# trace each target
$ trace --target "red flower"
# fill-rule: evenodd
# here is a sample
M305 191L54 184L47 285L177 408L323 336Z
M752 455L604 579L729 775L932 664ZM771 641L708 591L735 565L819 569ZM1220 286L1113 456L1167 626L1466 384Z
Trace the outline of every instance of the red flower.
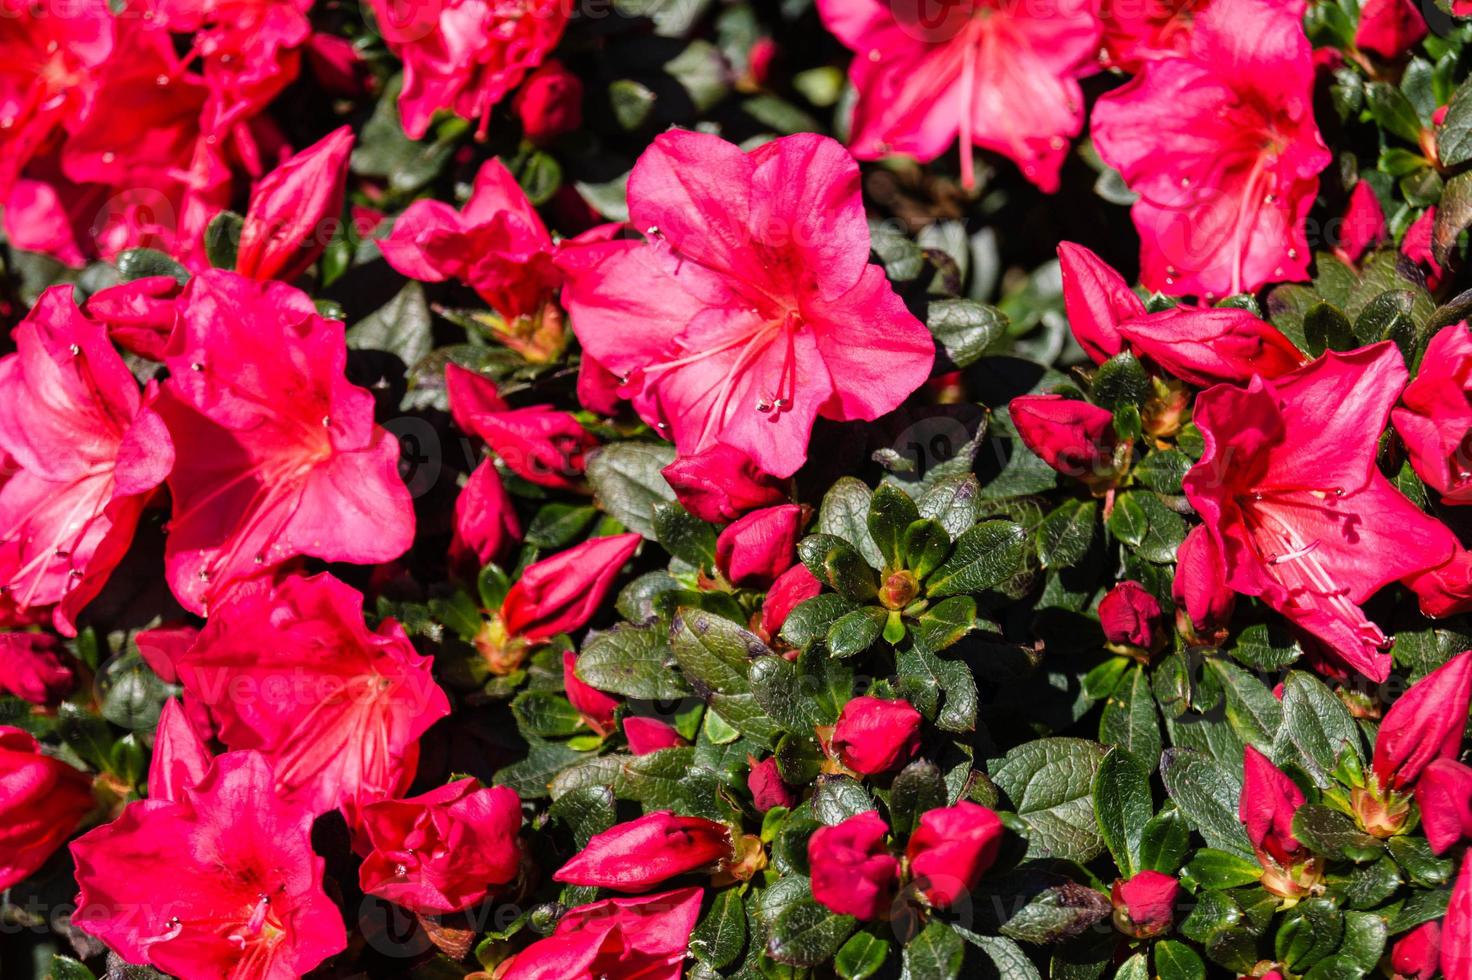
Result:
M346 347L342 322L321 317L306 294L278 282L254 282L232 273L211 270L193 277L181 301L180 320L166 359L170 374L158 406L178 449L179 460L168 480L175 504L165 557L169 585L184 607L203 614L237 581L262 575L293 556L308 555L330 561L372 563L392 560L411 546L414 530L412 500L398 473L398 440L373 422L373 396L345 378Z
M0 890L7 889L34 873L67 838L95 805L90 777L62 761L43 754L36 740L22 729L0 725Z
M1445 980L1472 980L1472 851L1463 856L1443 923L1440 939L1440 967Z
M183 803L187 798L186 791L198 785L204 778L215 759L191 721L185 708L178 699L170 698L162 708L155 732L155 740L148 773L148 799Z
M1415 797L1420 810L1422 827L1429 843L1437 854L1442 854L1462 839L1472 836L1472 768L1450 758L1438 758L1429 763L1415 782Z
M509 634L540 642L585 625L598 609L622 567L633 555L642 540L638 534L627 533L589 540L528 566L503 600L501 615Z
M1335 255L1348 264L1356 264L1367 250L1385 240L1389 233L1379 198L1368 181L1359 180L1351 192L1340 226L1339 241L1335 248Z
M1189 53L1194 23L1211 0L1100 0L1099 16L1103 29L1104 56L1107 64L1131 73L1137 72L1150 60Z
M18 351L0 360L0 388L6 399L0 414L0 592L22 609L54 606L53 621L59 632L74 636L76 615L101 589L127 550L143 508L174 462L174 450L163 422L151 407L153 389L140 395L138 384L97 323L84 316L72 302L70 285L48 289L13 334Z
M1127 881L1117 880L1111 888L1111 899L1115 908L1115 921L1122 931L1137 938L1149 938L1163 934L1170 929L1182 891L1180 882L1173 876L1152 870L1142 870Z
M746 454L725 444L718 443L705 450L678 457L661 472L686 510L702 520L714 523L732 521L748 511L785 502L787 497L778 480L760 470Z
M173 33L194 34L194 52L203 58L204 75L212 90L208 117L225 120L264 109L299 73L301 50L312 36L312 28L307 16L312 0L164 0L157 5L160 23Z
M577 654L567 649L562 657L564 688L569 701L578 712L587 726L600 736L605 736L613 731L615 712L620 703L618 699L611 697L580 680L575 673Z
M1087 402L1052 394L1021 396L1012 400L1009 406L1012 420L1023 443L1035 454L1060 473L1087 481L1110 479L1115 472L1114 451L1116 442L1112 412Z
M76 678L63 647L54 635L32 632L0 632L0 690L37 705L55 705L75 687Z
M717 539L715 559L716 567L732 584L749 588L764 588L769 586L794 563L797 540L801 533L802 517L801 508L791 503L749 512L724 529Z
M910 838L906 849L909 873L919 891L933 907L947 907L966 897L996 860L1005 830L998 816L989 808L964 800L952 806L930 810L921 815L917 826Z
M90 832L71 844L80 892L73 924L104 942L129 962L149 965L186 980L232 976L282 980L302 976L347 945L341 914L321 888L325 862L311 850L312 812L283 801L271 791L276 779L265 759L256 752L221 755L200 785L186 789L178 802L148 800L130 803L118 819Z
M537 941L516 955L500 980L600 980L624 976L641 980L680 980L692 930L698 920L703 892L701 888L686 888L649 896L610 899L572 909L559 920L553 935Z
M1099 98L1091 123L1098 152L1140 197L1131 210L1142 240L1141 279L1148 288L1168 293L1218 296L1254 290L1268 281L1307 280L1310 257L1304 222L1318 190L1318 175L1332 160L1314 122L1312 108L1313 65L1298 6L1263 0L1216 0L1196 20L1189 53L1148 62L1131 82Z
M549 59L528 76L513 100L512 107L522 125L524 136L534 144L545 145L560 136L578 130L582 125L582 108L583 86L578 76L568 70L557 60Z
M644 755L667 748L677 747L687 744L673 726L654 718L634 716L627 716L622 721L623 731L631 752L636 755Z
M1465 322L1443 328L1431 338L1416 376L1401 395L1402 405L1391 412L1395 428L1406 446L1414 471L1433 489L1440 493L1445 504L1472 505L1472 419L1472 333Z
M868 263L870 244L855 162L834 140L806 133L778 139L748 153L713 135L673 131L659 135L636 163L627 186L631 222L650 239L582 246L570 260L563 297L584 350L629 382L634 405L644 419L672 437L681 456L701 452L722 443L746 453L757 467L783 478L803 465L814 419L871 420L895 408L928 377L934 360L934 341L896 295L879 266Z
M1436 259L1432 245L1436 216L1436 207L1429 207L1407 228L1402 238L1400 250L1402 254L1414 263L1424 267L1426 271L1426 284L1428 289L1434 290L1438 288L1443 278L1445 271L1440 262Z
M843 707L833 733L831 746L844 766L862 775L872 775L897 768L910 760L918 752L922 716L904 699L884 700L870 696L861 696L851 700Z
M454 515L454 535L450 549L450 564L470 573L497 560L522 538L522 529L516 513L513 499L505 488L492 460L484 460L476 466L456 499Z
M1407 375L1398 352L1389 341L1348 353L1331 352L1304 367L1271 381L1256 377L1245 390L1221 385L1198 396L1194 413L1207 449L1184 479L1186 497L1202 518L1224 562L1226 583L1237 592L1258 597L1322 641L1342 662L1372 679L1383 680L1389 671L1388 639L1358 606L1384 585L1442 563L1454 553L1455 541L1446 528L1420 511L1391 485L1374 464L1378 437Z
M1100 602L1098 610L1101 625L1109 643L1129 645L1151 650L1164 640L1164 613L1158 601L1137 582L1125 581L1111 589Z
M173 276L162 275L145 277L103 289L93 294L87 299L85 308L88 315L105 325L110 340L124 349L153 361L162 361L176 322L178 298L185 287Z
M874 160L898 152L925 161L934 160L959 138L963 184L972 187L972 144L1001 153L1015 161L1027 178L1049 193L1058 188L1058 171L1083 123L1083 97L1077 80L1095 71L1101 26L1089 3L1066 0L1044 4L1009 4L988 0L971 0L929 8L922 4L892 5L875 0L819 0L818 9L826 27L857 55L850 66L850 79L858 95L849 138L857 157Z
M376 21L391 50L404 62L404 83L398 102L404 130L415 140L423 138L436 111L449 110L466 119L479 120L478 135L484 137L489 126L491 109L519 84L529 70L537 66L558 41L566 25L571 7L557 0L515 0L509 3L491 3L486 0L438 0L432 4L409 0L372 0Z
M1212 535L1204 525L1195 525L1187 534L1178 550L1176 568L1172 589L1173 598L1178 607L1184 608L1190 621L1197 629L1206 630L1224 627L1229 623L1235 603L1235 594L1225 581L1225 566Z
M888 916L896 893L900 870L899 860L887 850L885 841L889 828L876 811L866 811L846 819L837 825L820 827L809 838L808 853L813 898L834 913L869 920Z
M731 834L725 825L699 817L679 816L663 809L614 826L593 836L583 848L554 874L554 880L568 884L600 887L625 892L645 891L679 875L710 867L732 855Z
M1119 323L1146 315L1145 305L1118 272L1109 266L1092 251L1076 243L1062 242L1057 246L1065 309L1072 333L1085 352L1097 363L1102 363L1124 350L1124 342L1117 329Z
M585 468L584 453L598 445L598 440L580 424L572 414L541 405L512 410L500 397L493 382L482 376L452 364L446 368L447 389L453 418L462 430L483 439L513 472L534 483L556 489L574 490L581 487L581 476Z
M1247 745L1244 757L1244 782L1239 804L1239 818L1245 827L1250 841L1261 859L1265 858L1280 868L1287 869L1298 859L1302 846L1293 834L1291 821L1306 799L1299 787L1255 747Z
M1391 968L1397 976L1410 980L1432 980L1439 967L1441 940L1441 924L1435 920L1423 923L1399 938L1392 947L1390 958Z
M289 282L301 276L320 256L335 232L342 209L350 154L354 140L352 128L345 125L294 156L266 175L254 188L240 235L235 271L251 279L277 279Z
M822 585L803 564L797 563L781 574L773 583L764 597L761 612L761 627L770 639L779 633L788 616L795 607L805 601L818 595L821 591Z
M1428 30L1426 22L1412 0L1367 0L1360 10L1360 18L1354 38L1355 47L1363 51L1369 51L1386 60L1397 60L1427 36Z
M753 806L759 813L765 813L774 807L792 808L797 805L801 798L797 789L786 783L782 778L774 757L769 757L759 761L749 760L749 768L747 786L753 800Z
M1381 786L1387 789L1400 789L1412 786L1429 763L1438 758L1454 758L1459 752L1468 718L1469 703L1472 699L1472 650L1456 656L1417 682L1386 711L1376 737L1372 766Z
M385 618L374 632L364 625L361 593L325 573L307 578L291 575L273 589L262 583L239 587L212 613L193 647L175 664L187 695L208 705L219 724L219 739L232 749L259 749L272 764L278 791L316 814L395 796L405 788L417 765L419 739L434 721L450 712L447 697L431 676L429 659L418 654L397 622Z
M493 886L508 884L517 876L521 859L518 835L523 820L518 794L504 787L484 788L468 777L407 799L385 800L368 805L362 810L362 829L372 849L358 871L361 889L417 912L432 914L456 912L479 902Z

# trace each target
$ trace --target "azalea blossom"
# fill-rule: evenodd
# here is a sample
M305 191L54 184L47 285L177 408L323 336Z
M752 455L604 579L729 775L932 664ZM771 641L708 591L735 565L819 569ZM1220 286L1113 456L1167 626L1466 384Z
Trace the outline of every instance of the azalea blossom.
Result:
M859 159L878 159L896 152L932 161L959 140L963 184L974 186L972 145L1011 157L1028 179L1049 193L1058 188L1058 171L1083 123L1083 96L1077 80L1095 71L1102 25L1088 0L1056 0L1046 3L1005 3L998 0L956 0L935 5L877 0L819 0L818 9L826 27L856 54L848 74L858 97L851 122L850 145Z
M1099 99L1090 125L1099 154L1139 197L1131 211L1141 238L1141 279L1148 288L1170 294L1213 297L1253 290L1270 281L1307 280L1310 255L1304 221L1318 191L1318 175L1332 160L1312 116L1313 63L1301 22L1303 5L1265 0L1216 0L1197 18L1188 53L1147 62L1135 78Z
M143 392L99 324L82 314L71 300L71 286L57 286L44 293L13 335L18 351L0 360L0 391L5 397L0 413L0 592L22 609L54 607L53 621L58 631L75 636L77 614L98 593L127 550L144 507L174 464L174 450L164 423L152 407L154 388Z
M70 765L43 753L35 738L23 730L10 726L0 726L0 892L34 874L63 843L95 805L91 777Z
M1472 505L1472 333L1465 322L1442 328L1430 341L1418 373L1402 393L1402 407L1395 408L1391 415L1397 432L1405 444L1414 470L1448 505Z
M286 161L262 179L255 188L242 224L235 268L241 275L257 279L278 279L289 282L303 274L323 253L342 209L350 153L354 140L352 130L344 125Z
M174 663L187 695L205 705L219 724L219 738L229 748L259 750L272 764L275 788L284 796L315 813L364 804L399 794L415 774L420 736L450 709L447 697L431 676L429 659L417 654L400 624L387 618L373 631L364 624L361 593L325 573L310 577L290 576L274 588L261 583L239 587L213 611L193 646Z
M1186 497L1201 516L1224 565L1226 584L1239 593L1258 597L1319 640L1345 665L1374 680L1384 680L1390 668L1389 639L1359 606L1382 586L1447 561L1457 544L1448 530L1407 501L1376 468L1377 439L1407 378L1401 355L1390 341L1346 353L1329 352L1308 365L1270 381L1257 376L1245 389L1220 384L1198 397L1194 413L1206 450L1184 479Z
M868 263L870 238L859 193L857 165L836 141L807 133L779 139L748 153L715 136L673 130L657 137L632 170L628 192L631 220L648 239L587 245L564 261L570 277L562 293L582 348L629 383L638 413L674 440L680 455L700 453L722 442L747 454L759 468L781 478L801 467L816 416L839 420L873 419L895 408L930 375L935 346L926 328L906 310L879 266Z
M1195 22L1212 0L1099 0L1099 18L1103 28L1103 61L1108 65L1134 74L1147 62L1159 58L1185 54L1189 51Z
M553 934L531 944L513 957L499 980L597 980L624 976L641 980L681 980L692 931L699 916L703 889L691 887L645 896L607 899L571 909L559 919Z
M71 844L80 892L73 921L80 929L104 941L128 962L152 966L184 980L211 980L222 977L289 980L303 975L348 945L341 914L323 890L324 860L313 852L311 840L312 811L277 797L272 788L276 781L268 761L255 751L221 755L200 783L185 789L178 801L151 800L130 802L117 819L88 833Z
M260 576L294 556L309 555L331 561L368 563L392 560L409 547L414 535L412 500L397 471L399 448L394 436L373 422L373 395L345 379L346 347L342 322L321 317L306 294L280 283L251 281L230 272L210 270L193 278L180 302L179 321L165 360L171 372L158 407L179 449L179 463L168 478L174 504L165 558L169 585L185 607L203 614L237 581Z

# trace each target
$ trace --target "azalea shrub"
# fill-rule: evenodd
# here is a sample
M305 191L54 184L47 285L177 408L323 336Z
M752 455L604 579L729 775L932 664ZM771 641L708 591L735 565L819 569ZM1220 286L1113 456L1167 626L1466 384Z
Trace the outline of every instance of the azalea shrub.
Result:
M1472 281L1472 3L1438 0L373 0L369 3L5 0L0 29L0 521L0 973L9 978L619 980L1472 979Z

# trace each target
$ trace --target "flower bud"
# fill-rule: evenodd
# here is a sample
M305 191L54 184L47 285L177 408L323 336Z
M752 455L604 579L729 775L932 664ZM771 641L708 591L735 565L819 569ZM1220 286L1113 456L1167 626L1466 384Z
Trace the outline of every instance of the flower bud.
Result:
M55 635L35 632L0 632L0 690L37 705L55 705L76 686L76 679L64 647Z
M627 533L608 537L594 538L528 566L503 600L501 614L509 634L539 642L585 625L602 603L622 567L634 554L642 540L638 534Z
M608 888L624 892L644 891L676 876L711 866L733 856L730 832L724 825L700 817L676 816L670 811L656 811L630 821L616 825L592 837L584 848L556 872L554 880L568 884Z
M1197 630L1216 630L1229 624L1235 603L1235 594L1226 583L1226 567L1216 543L1205 525L1197 525L1190 530L1179 547L1172 591L1176 605L1185 610L1190 621Z
M1469 980L1472 976L1472 850L1463 856L1442 926L1440 938L1440 967L1445 980Z
M98 291L88 298L85 308L87 314L105 325L109 338L122 348L149 360L162 361L176 321L176 302L185 287L171 275L145 277L118 284Z
M1188 307L1179 307L1120 323L1118 332L1137 351L1170 375L1202 388L1220 383L1241 384L1258 375L1271 379L1301 366L1307 357L1275 327L1244 310L1229 308L1204 309Z
M786 783L781 777L775 758L769 757L759 761L748 758L749 770L747 785L753 799L754 808L762 814L775 807L793 808L801 800L797 789Z
M1117 329L1118 323L1146 313L1144 305L1121 276L1090 250L1074 243L1064 242L1058 248L1066 313L1074 336L1086 353L1097 363L1102 363L1123 351L1123 340Z
M1142 870L1127 881L1117 880L1111 889L1111 899L1114 905L1114 920L1120 931L1135 938L1151 938L1167 932L1173 924L1176 906L1182 891L1179 881L1173 876L1152 870Z
M1137 581L1125 581L1111 589L1100 602L1098 610L1100 622L1108 643L1131 646L1149 651L1157 647L1165 638L1163 627L1165 619L1160 603Z
M575 672L577 655L570 650L563 653L563 677L565 691L569 701L589 727L600 736L607 736L614 729L614 713L621 702L578 679Z
M738 519L722 531L717 540L715 558L716 568L732 583L740 587L761 588L769 586L794 563L797 540L801 530L802 516L801 508L793 504L784 504L753 511Z
M1048 394L1024 396L1013 399L1010 405L1011 418L1023 443L1033 452L1061 474L1074 477L1091 484L1110 482L1116 474L1114 451L1116 443L1112 415L1108 410L1083 401Z
M493 462L484 459L476 467L457 497L454 510L454 534L449 552L450 564L467 577L472 577L482 567L495 561L513 545L521 540L522 532L511 495L506 490Z
M888 916L897 890L900 862L887 848L885 841L889 828L876 811L866 811L848 818L836 825L821 827L809 837L808 852L813 897L820 904L839 915L852 915L861 920L871 920Z
M832 737L831 746L844 766L860 775L872 775L895 769L909 761L918 751L922 716L905 699L883 700L869 695L851 699L842 710Z
M1472 651L1458 655L1414 684L1386 713L1377 735L1372 762L1373 770L1384 790L1410 787L1427 765L1436 758L1453 757L1458 753L1468 718L1468 708L1472 695Z
M581 127L583 87L581 80L555 59L548 59L526 78L512 103L512 108L520 120L526 139L540 146Z
M909 873L918 890L932 906L944 908L954 904L975 889L981 878L996 860L1005 830L998 816L990 809L969 801L962 801L952 806L933 809L922 814L907 846Z
M474 416L472 433L484 440L511 471L533 483L554 489L575 490L581 488L586 452L598 446L598 439L584 428L571 413L539 405L497 413L482 414Z
M1426 21L1412 0L1368 0L1360 7L1360 18L1354 39L1355 47L1363 51L1369 51L1388 61L1398 59L1426 37L1428 29Z
M623 718L622 727L631 752L636 755L644 755L667 748L682 746L686 743L673 726L654 718L631 716Z
M18 728L0 725L0 890L7 889L34 873L68 837L94 805L91 780L86 774L59 760L43 754L35 738Z
M1378 197L1368 181L1359 180L1351 192L1340 226L1339 243L1335 248L1335 255L1347 264L1355 265L1367 250L1385 240L1389 234L1383 210Z
M351 127L344 126L286 161L262 179L252 193L240 236L235 271L252 279L277 279L289 282L301 275L322 254L335 229L329 223L336 220L342 210L348 163L354 138Z
M1442 854L1462 839L1472 836L1472 768L1452 759L1437 759L1428 764L1415 785L1415 799L1421 812L1422 828L1435 853Z
M1306 800L1302 790L1255 747L1249 745L1245 747L1243 788L1239 803L1239 817L1255 850L1266 868L1271 864L1285 870L1299 859L1302 846L1292 832L1293 816Z
M805 601L818 595L821 591L822 585L803 563L797 563L779 576L767 592L761 610L761 627L769 639L775 637L780 631L788 616L795 607Z
M196 730L179 699L170 698L162 708L156 728L154 746L148 774L148 798L178 802L186 799L184 792L203 779L213 760L212 755Z
M749 510L784 502L786 498L777 479L759 469L745 453L721 443L697 453L679 456L661 471L681 503L692 515L709 522L724 522L733 520Z
M1434 920L1421 924L1396 940L1391 950L1390 963L1395 975L1406 980L1431 980L1439 968L1441 944L1441 924Z

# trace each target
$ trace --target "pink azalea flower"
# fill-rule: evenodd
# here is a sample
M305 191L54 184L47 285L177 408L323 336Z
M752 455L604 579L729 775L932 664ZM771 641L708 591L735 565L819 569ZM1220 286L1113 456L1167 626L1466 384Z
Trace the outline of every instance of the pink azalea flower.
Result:
M1446 271L1435 256L1432 246L1432 241L1436 217L1436 207L1427 208L1407 229L1402 238L1400 250L1412 262L1424 267L1427 288L1431 290L1438 289Z
M404 130L415 139L424 137L436 112L447 109L464 118L479 121L478 135L485 136L492 108L508 95L557 46L572 8L560 0L514 0L494 3L487 0L438 0L432 4L410 0L371 0L379 29L392 50L404 61L404 83L398 102Z
M604 738L613 731L615 726L615 713L621 701L582 681L576 674L577 654L570 650L564 650L562 656L564 690L570 704L579 714L583 722L595 733Z
M1440 966L1444 980L1472 980L1472 850L1463 855L1449 902L1440 937Z
M1352 265L1357 263L1367 250L1384 241L1388 236L1388 228L1378 196L1367 181L1359 180L1351 192L1340 226L1338 243L1335 247L1335 253L1342 261Z
M1428 30L1426 22L1413 0L1366 0L1360 11L1360 19L1354 38L1355 46L1364 51L1369 51L1386 60L1397 60L1427 36Z
M627 716L622 721L622 728L631 752L636 755L644 755L667 748L677 747L687 744L672 725L654 718L638 716Z
M429 659L418 654L398 622L386 618L371 632L363 621L361 593L325 573L309 577L289 576L275 589L260 583L238 587L211 615L194 645L175 665L187 695L206 705L219 724L219 738L228 748L260 750L272 764L277 791L317 814L397 795L415 775L419 739L434 721L450 712L447 697L431 676Z
M1405 445L1416 474L1442 496L1443 504L1472 505L1472 376L1472 333L1465 322L1443 328L1430 340L1418 373L1402 393L1402 405L1392 411L1393 424Z
M586 845L554 874L554 880L570 884L599 887L629 893L645 891L676 876L713 866L732 855L731 832L725 825L702 817L678 816L667 809L648 813L636 819L617 824L593 836Z
M5 890L28 877L43 865L95 806L91 777L70 765L43 752L34 737L19 728L0 725L0 890Z
M1221 385L1204 392L1196 401L1195 420L1205 440L1205 454L1184 479L1186 497L1200 513L1225 566L1226 583L1239 593L1258 597L1325 644L1344 664L1375 680L1383 682L1390 668L1387 636L1359 609L1361 604L1384 585L1446 561L1456 547L1452 534L1402 496L1374 465L1379 434L1407 377L1401 356L1392 343L1384 342L1348 353L1331 352L1304 367L1269 381L1258 376L1244 389Z
M175 502L165 557L169 585L184 607L203 613L236 581L261 575L290 558L304 554L332 561L372 563L393 560L413 543L414 519L411 499L397 472L399 449L396 438L373 422L373 395L344 378L346 347L342 322L320 317L308 296L282 283L252 281L232 273L212 269L193 278L180 302L180 319L166 359L170 372L159 407L181 452L168 482Z
M535 942L514 956L500 980L599 980L603 978L626 977L641 980L682 980L692 931L698 919L704 890L695 886L646 896L607 899L571 909L559 920L552 935Z
M292 281L304 273L321 255L336 229L343 204L349 159L354 140L352 129L345 125L294 156L267 175L254 188L240 235L235 271L250 278Z
M509 633L536 642L544 641L562 632L570 632L586 624L597 611L624 565L632 557L643 540L637 533L624 534L594 538L531 564L506 594L499 612Z
M214 758L189 717L189 712L178 699L170 698L163 706L155 731L153 751L150 761L147 786L149 799L183 802L187 797L187 790L197 785L204 779Z
M1108 65L1130 73L1138 72L1147 61L1189 53L1195 20L1212 0L1100 0L1099 16L1103 29L1103 61Z
M86 834L71 845L80 892L73 924L102 940L129 962L149 965L186 980L210 980L226 976L268 980L290 980L305 974L347 945L341 913L321 888L325 862L312 851L310 835L313 813L273 794L275 779L267 760L255 751L221 755L200 784L186 789L179 801L146 800L130 803L119 818Z
M963 0L934 8L869 0L819 0L818 8L825 24L855 55L849 75L858 96L851 124L850 144L859 159L876 159L899 152L924 161L934 160L959 139L963 182L973 187L972 145L999 152L1015 161L1028 179L1049 193L1058 188L1058 173L1071 141L1083 128L1083 97L1077 80L1095 70L1101 26L1088 0L1019 4L988 0Z
M1131 210L1141 237L1141 279L1148 288L1175 295L1192 294L1212 297L1253 290L1270 281L1307 280L1310 257L1304 221L1318 191L1318 175L1333 159L1319 134L1312 112L1313 64L1298 5L1261 0L1217 0L1197 19L1189 53L1148 62L1133 80L1097 101L1091 125L1099 153L1140 197Z
M1468 718L1469 703L1472 699L1472 652L1465 652L1456 656L1421 679L1396 701L1386 713L1377 733L1371 766L1381 786L1387 789L1407 789L1414 785L1425 768L1437 758L1455 758L1459 752Z
M0 391L6 396L0 419L0 517L0 589L21 608L55 607L53 618L57 630L74 636L76 615L97 594L127 550L143 508L174 463L173 445L159 415L152 411L153 389L140 394L137 382L107 338L102 326L83 315L71 300L71 286L57 286L44 293L13 335L18 351L0 361Z
M931 334L905 308L879 266L868 263L870 239L860 196L856 163L835 141L808 133L785 137L748 153L715 136L674 130L657 137L636 164L629 180L629 214L648 242L620 241L580 247L562 294L583 349L628 382L639 414L673 438L680 455L696 454L722 442L747 454L760 469L780 477L791 475L803 464L814 419L871 420L893 409L926 380L934 361Z
M1244 783L1239 802L1239 817L1260 860L1267 867L1289 868L1299 857L1303 847L1294 835L1292 829L1293 818L1306 799L1300 788L1256 748L1248 744L1244 753Z
M64 648L54 635L35 632L0 632L0 690L33 704L54 706L76 686L76 677Z

